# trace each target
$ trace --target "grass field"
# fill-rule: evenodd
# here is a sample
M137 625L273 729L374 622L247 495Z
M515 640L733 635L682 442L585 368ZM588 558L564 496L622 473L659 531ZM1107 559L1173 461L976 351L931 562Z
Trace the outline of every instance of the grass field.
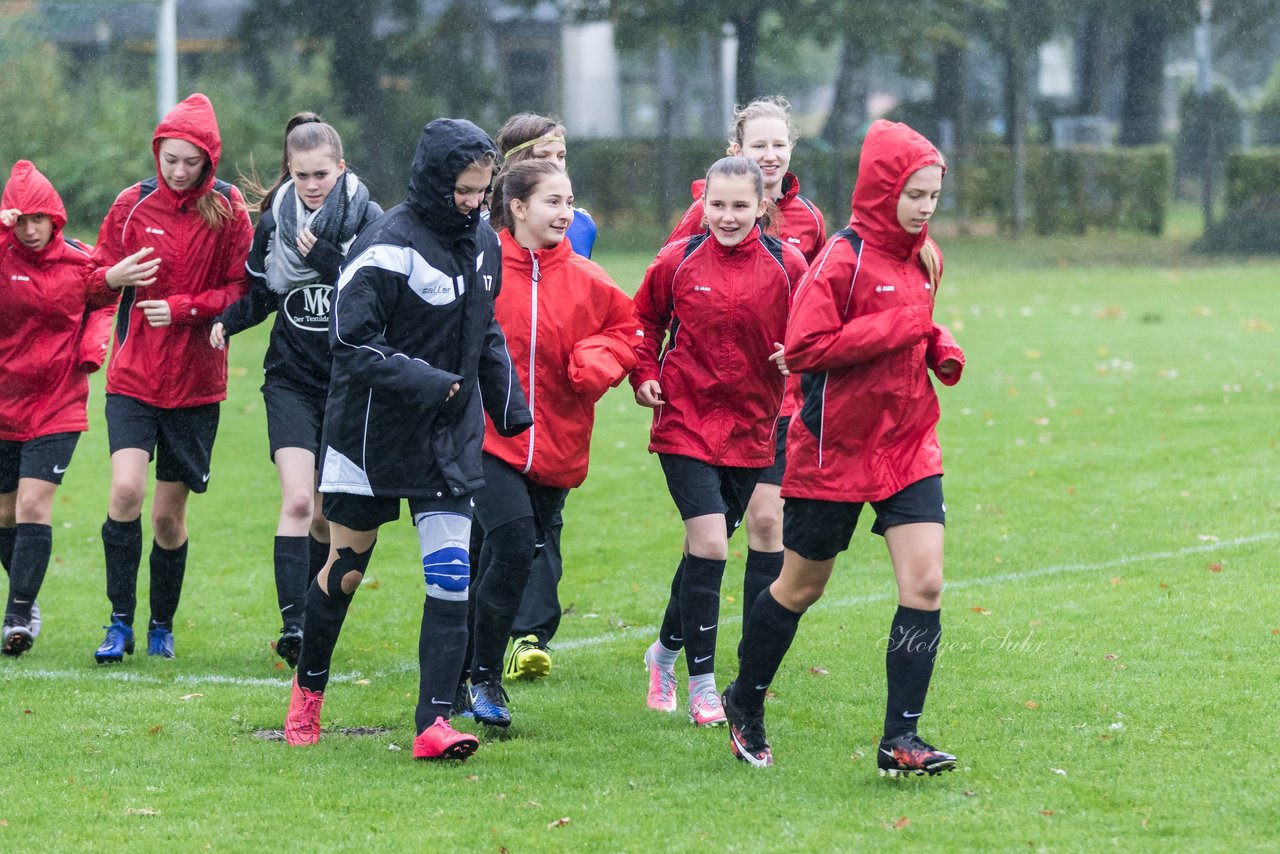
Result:
M421 578L413 528L403 523L386 529L335 656L320 746L299 751L259 735L282 725L290 679L268 647L278 629L270 557L279 496L257 388L265 328L236 340L209 495L192 499L190 561L173 662L136 656L109 670L91 662L107 612L98 530L105 512L108 469L98 376L90 423L54 509L54 560L42 595L46 631L25 657L0 662L0 850L416 850L465 851L859 850L908 844L926 849L1167 850L1275 849L1279 822L1276 665L1280 644L1275 575L1279 545L1276 264L1208 264L1144 237L1053 241L951 240L937 312L969 355L964 381L941 392L949 535L942 649L921 733L960 758L958 771L936 779L880 780L873 765L884 700L883 645L895 598L882 541L860 530L824 598L805 618L766 709L777 766L753 770L730 758L725 730L694 731L683 714L665 718L645 709L642 658L664 604L682 530L647 444L647 415L620 389L600 403L591 477L566 506L564 618L548 680L511 686L514 726L463 766L415 764L410 758ZM719 678L728 680L740 626L741 538L725 578ZM635 288L648 256L607 254L598 257L625 288ZM386 728L371 736L337 734L354 727Z

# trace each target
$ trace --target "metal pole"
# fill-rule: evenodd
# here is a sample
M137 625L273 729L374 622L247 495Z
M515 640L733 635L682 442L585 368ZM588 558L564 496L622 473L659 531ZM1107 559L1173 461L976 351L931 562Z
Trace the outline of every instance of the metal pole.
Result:
M176 24L176 0L159 0L158 6L155 55L157 88L156 92L157 122L161 121L177 102L177 47Z
M1200 21L1195 30L1194 43L1197 62L1196 93L1201 102L1200 108L1205 130L1204 137L1204 157L1202 167L1202 213L1205 230L1211 226L1213 217L1213 193L1215 132L1214 117L1206 107L1212 92L1211 71L1211 19L1213 0L1199 0Z

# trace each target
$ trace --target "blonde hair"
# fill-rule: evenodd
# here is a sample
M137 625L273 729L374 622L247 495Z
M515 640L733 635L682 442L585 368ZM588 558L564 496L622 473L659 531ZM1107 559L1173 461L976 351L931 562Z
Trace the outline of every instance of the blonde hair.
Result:
M919 252L919 258L928 275L931 284L936 288L940 281L941 269L941 259L938 248L931 238L926 239Z
M782 120L788 128L788 140L793 146L801 134L791 121L791 106L785 97L779 95L756 98L746 105L736 109L729 128L728 144L730 149L735 145L741 148L743 143L745 126L749 121L760 118L773 118Z

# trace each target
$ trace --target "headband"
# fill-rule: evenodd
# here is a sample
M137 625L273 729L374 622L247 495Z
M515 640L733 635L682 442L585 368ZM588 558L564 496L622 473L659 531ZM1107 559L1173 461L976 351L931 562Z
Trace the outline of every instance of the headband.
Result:
M513 154L541 143L555 141L564 143L565 139L563 135L545 135L525 142L515 146L507 151L503 155L504 159L509 158Z

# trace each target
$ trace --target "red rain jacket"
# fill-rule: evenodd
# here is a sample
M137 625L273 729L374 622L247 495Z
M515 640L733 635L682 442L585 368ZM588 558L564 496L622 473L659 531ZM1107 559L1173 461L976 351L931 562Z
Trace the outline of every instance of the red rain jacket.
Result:
M643 337L631 298L618 288L599 265L575 253L567 239L553 248L535 251L523 248L505 228L499 235L502 247L502 287L494 309L533 415L533 427L514 437L502 437L487 416L484 450L525 474L534 483L568 489L582 484L587 474L595 402L611 387L618 385L637 363L636 349Z
M782 496L852 502L877 501L891 496L913 482L943 472L936 431L940 405L927 373L949 358L963 364L963 353L947 330L931 321L936 292L918 256L928 231L913 236L899 225L896 210L901 190L910 175L924 166L944 163L941 154L925 138L905 125L879 120L871 125L864 142L852 202L851 226L833 235L797 292L785 341L790 370L802 373L803 405L792 421L787 437L787 463ZM958 371L945 384L959 381Z
M777 212L768 230L769 234L778 237L801 251L807 261L811 264L826 242L825 222L822 213L813 202L799 194L800 184L796 176L788 171L782 180L783 196L776 201ZM705 186L705 179L698 179L691 184L691 193L694 200L682 218L665 242L670 243L682 238L696 235L704 230L702 198Z
M649 451L686 456L717 466L768 467L774 460L776 424L785 381L770 358L785 333L790 295L805 274L806 264L800 251L776 238L761 235L758 225L739 245L728 248L706 233L665 245L650 266L635 299L644 335L638 366L630 379L635 389L648 380L659 380L665 403L655 410ZM665 352L659 349L670 331Z
M89 247L64 237L66 214L62 200L50 182L28 160L16 162L0 199L0 209L18 209L24 214L45 213L53 222L53 237L43 249L36 252L19 241L15 232L0 225L0 390L0 440L23 442L50 434L87 431L88 375L102 365L117 295L103 287L91 286L88 275L92 267Z
M156 250L147 258L161 257L157 281L146 288L124 288L115 331L115 342L108 368L106 390L162 408L190 407L220 401L226 397L227 353L210 347L207 334L214 319L247 290L245 262L254 233L242 195L234 186L214 179L222 148L216 118L208 98L197 92L173 108L158 126L152 140L158 175L126 189L116 199L102 224L95 253L94 283L102 285L109 267L146 246ZM194 144L209 156L211 164L201 185L176 193L159 176L159 147L164 138L178 138ZM199 197L210 192L220 194L220 203L230 205L234 214L216 231L208 227L196 208ZM167 299L173 317L170 327L150 327L137 301Z

